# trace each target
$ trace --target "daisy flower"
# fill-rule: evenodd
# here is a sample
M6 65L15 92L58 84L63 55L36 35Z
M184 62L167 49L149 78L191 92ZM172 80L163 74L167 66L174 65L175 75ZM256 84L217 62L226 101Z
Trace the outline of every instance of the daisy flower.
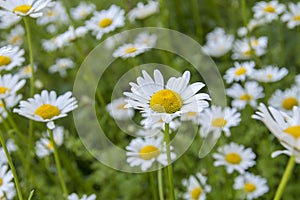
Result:
M163 76L159 70L154 70L154 81L147 72L142 70L143 77L137 77L137 83L130 83L131 87L131 92L124 92L125 96L129 97L128 104L126 107L132 107L139 110L144 113L144 116L151 118L145 126L150 126L155 123L161 120L166 123L170 123L174 118L188 112L195 111L200 112L209 105L207 100L210 100L209 94L203 93L195 94L206 85L202 84L204 83L198 82L189 85L190 76L190 72L186 71L181 77L176 78L172 77L168 80L166 85L165 85Z
M80 198L76 193L73 193L68 196L68 200L96 200L96 195L94 194L89 195L89 196L85 194Z
M150 0L148 2L148 4L144 4L141 2L138 3L137 6L128 12L128 17L130 21L135 21L137 19L144 19L158 12L159 10L159 5L158 1L154 1Z
M269 104L270 105L275 108L283 111L288 112L292 111L292 110L294 106L298 106L300 102L300 91L298 87L294 87L284 91L280 90L276 90L275 92L270 98L268 102Z
M247 76L251 75L251 74L253 71L255 66L255 62L251 61L252 62L245 62L241 63L237 62L234 62L234 67L231 68L227 70L225 75L224 76L225 79L227 83L231 83L234 81L245 81Z
M91 3L81 2L80 3L77 7L73 8L70 9L70 12L73 19L78 20L82 20L84 19L93 12L95 11L96 7L95 5Z
M5 12L7 11L0 10L0 29L7 29L16 24L21 20L21 17L14 15L16 14L10 13Z
M21 80L20 81L19 76L16 75L6 74L2 76L0 74L0 99L4 99L14 94L20 89L24 86L26 81L25 80Z
M111 5L111 7L107 10L103 10L99 12L95 11L93 16L90 20L86 22L86 25L87 29L91 30L92 34L96 36L96 39L100 40L102 38L103 34L108 33L115 30L116 28L124 26L125 22L124 13L126 12L119 7L115 5Z
M136 38L134 42L136 44L144 45L146 48L150 49L154 47L156 45L157 37L155 34L151 34L146 32L142 32L144 33L140 33Z
M13 112L17 113L34 121L47 122L47 127L53 130L54 126L53 121L60 118L67 116L67 113L77 108L77 100L73 97L71 92L67 92L62 95L57 97L56 91L49 91L44 90L39 94L35 94L33 98L30 98L26 101L21 101L18 109L14 108Z
M118 57L125 58L134 57L148 50L147 46L146 46L142 44L134 43L136 44L129 43L127 44L125 44L116 49L113 53L113 57L118 58Z
M184 121L191 121L196 124L198 124L199 116L201 112L197 112L192 111L185 113L184 112L181 116L181 119L179 120Z
M300 25L300 2L296 3L298 4L290 3L289 4L289 11L291 12L287 12L282 15L282 21L287 22L287 27L291 29L293 29L295 27Z
M265 19L266 22L270 22L276 19L278 19L278 16L285 11L285 6L282 4L278 3L278 1L276 0L272 0L274 1L265 2L263 1L256 3L252 9L254 13L254 17L257 19L261 19L261 18Z
M119 98L114 100L106 106L106 110L109 112L110 116L117 120L122 120L131 119L134 115L134 110L130 108L125 108L126 103L127 105L126 98Z
M253 118L262 121L265 125L286 149L282 151L276 151L272 153L272 157L275 157L281 154L285 154L290 156L293 155L295 156L295 161L300 164L300 110L298 106L293 107L293 110L291 115L281 112L270 106L268 108L263 104L261 103L258 108L258 111L251 117Z
M245 38L241 40L236 40L234 43L233 48L233 52L232 57L234 60L239 59L250 59L252 55L260 56L264 55L266 53L267 43L267 38L265 37L261 37L259 38L251 38L250 41L246 38Z
M142 114L143 117L146 117L142 120L141 121L141 125L145 126L144 127L144 128L149 129L159 129L164 131L165 129L165 124L166 124L162 119L153 124L152 123L152 117L147 116ZM176 119L172 120L169 124L169 126L170 130L176 131L174 130L176 130L180 127L181 123L179 120ZM151 124L151 126L148 126L148 124ZM170 134L172 133L171 131Z
M32 74L31 72L31 68L30 65L30 64L23 67L21 67L17 73L17 75L21 78L30 78ZM35 72L37 68L37 67L35 64L33 68L34 70Z
M136 166L140 166L142 171L146 171L147 170L152 166L155 161L165 166L168 165L168 161L167 156L165 142L162 148L163 137L147 137L145 138L139 138L133 139L130 143L126 148L127 152L126 153L127 158L126 160L128 164L132 167ZM172 152L171 153L171 160L174 160L176 158L176 154ZM170 147L171 149L172 151L172 147Z
M20 25L18 25L12 29L11 30L9 34L5 36L5 39L8 44L12 45L19 46L23 43L23 39L25 32L24 28Z
M234 108L225 107L224 109L220 106L218 106L212 105L211 108L204 109L204 111L203 112L199 114L199 118L198 122L201 126L200 133L201 137L207 137L207 136L211 131L216 137L220 137L216 135L221 133L222 130L224 132L226 137L228 137L231 135L230 130L231 127L237 126L240 122L241 121L240 117L240 113Z
M66 77L67 73L67 69L73 69L75 64L72 59L68 58L59 58L61 59L56 59L56 61L54 65L50 66L49 71L49 72L53 74L53 73L58 72L61 77Z
M42 10L43 9L48 6L51 1L52 0L19 0L9 1L1 0L0 3L0 7L1 7L6 11L9 13L13 13L18 16L28 16L35 18L41 17L43 15Z
M15 191L15 187L13 181L13 176L11 170L8 170L8 166L6 165L0 165L0 183L1 181L0 188L0 198L3 199L1 198L13 199L16 193Z
M247 200L258 199L256 198L260 197L269 191L269 189L267 185L267 181L266 179L256 175L246 172L246 173L235 178L233 188L236 190L240 190Z
M47 137L44 137L37 141L36 144L36 155L40 158L42 158L52 153L53 153L54 149L53 143L51 142L49 137L49 133L47 131ZM62 145L63 144L64 134L64 128L59 126L58 126L53 129L53 136L55 143L58 147Z
M214 166L225 166L226 168L227 173L231 174L234 170L242 174L250 167L254 166L256 162L255 161L256 156L253 152L251 148L246 148L242 145L239 145L235 143L231 142L231 143L218 148L218 153L213 153L213 158L215 159L214 164Z
M62 3L63 2L57 1L55 2L51 2L48 7L43 10L43 15L37 19L37 24L40 25L45 25L50 23L59 24L66 24L69 22L68 15L65 8Z
M273 66L269 65L270 66L267 66L262 69L258 70L254 70L250 75L251 78L257 81L262 82L266 82L264 83L270 82L274 82L279 81L288 74L288 70L285 68L278 68L277 66Z
M189 178L190 179L184 179L182 182L182 183L187 189L187 190L183 195L183 199L186 200L205 200L206 198L206 194L210 192L211 190L211 186L206 183L207 179L207 178L200 173L197 173L196 176L191 175Z
M22 95L17 95L13 94L9 96L4 99L6 108L8 109L12 108L17 105L22 98ZM4 105L1 101L0 104L0 112L1 118L7 118L7 113L5 109L4 110ZM0 119L0 123L2 120L3 119Z
M18 46L13 46L9 45L0 48L0 71L5 70L7 70L8 71L13 69L14 67L22 65L22 64L24 61L25 60L23 56L24 54L24 50L19 48Z
M236 83L230 88L226 90L227 95L233 98L232 103L231 101L232 106L238 108L238 109L242 109L248 104L253 107L256 107L257 105L257 99L264 97L263 90L263 88L256 82L250 81L252 82L247 82L245 83L245 87L243 88L240 84Z

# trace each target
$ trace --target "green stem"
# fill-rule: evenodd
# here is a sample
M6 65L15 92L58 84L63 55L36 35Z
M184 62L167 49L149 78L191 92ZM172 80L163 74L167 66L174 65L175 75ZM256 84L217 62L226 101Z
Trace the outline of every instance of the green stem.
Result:
M293 155L291 155L289 160L284 173L281 180L279 185L276 191L275 195L274 200L280 200L282 196L284 190L288 180L293 170L295 163L295 159Z
M166 144L166 148L167 154L168 164L167 168L168 172L169 185L170 191L170 198L171 200L175 200L174 185L173 176L173 172L171 160L170 142L169 125L167 122L165 125L165 129L164 136Z
M160 200L164 200L163 187L162 173L162 169L160 165L159 167L160 167L158 171L158 184L159 194L159 198Z
M59 178L63 192L65 200L66 199L68 198L68 194L66 186L64 180L62 172L62 170L59 157L57 145L56 145L53 135L53 131L49 129L48 129L50 137L50 140L53 146L54 150L54 155L57 169Z
M248 26L248 17L246 9L247 8L246 4L246 0L241 0L242 14L244 25L247 29L247 33L249 33Z
M202 43L202 39L203 33L201 22L200 16L199 5L198 0L192 0L193 14L193 16L195 20L196 34L199 42Z
M152 191L152 196L153 200L158 200L157 195L157 190L154 179L154 172L150 172L149 175L150 182Z
M13 163L10 155L6 146L6 144L2 135L2 131L0 131L0 141L5 153L10 167L14 178L14 180L16 187L19 200L23 200L22 192L21 189L18 177Z

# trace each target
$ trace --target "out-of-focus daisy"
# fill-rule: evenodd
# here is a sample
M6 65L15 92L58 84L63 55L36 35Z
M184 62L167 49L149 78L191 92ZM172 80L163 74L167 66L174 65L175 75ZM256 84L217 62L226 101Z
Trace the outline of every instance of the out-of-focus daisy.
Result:
M149 49L154 47L156 43L157 39L157 36L154 34L152 34L145 32L141 33L136 37L136 38L134 42L136 44L140 44L145 46Z
M268 42L268 38L266 36L262 36L258 38L252 37L250 39L250 43L252 48L257 52L259 52L260 49L264 50L267 48ZM256 55L260 56L259 54Z
M6 11L9 13L13 13L19 16L28 16L35 18L41 17L43 15L42 10L46 7L48 6L51 1L52 0L19 0L9 1L1 0L0 3L0 7L1 7Z
M254 17L258 19L262 19L263 18L266 22L270 22L278 18L279 15L285 11L285 6L282 4L278 3L278 1L276 0L275 0L267 2L263 1L256 3L252 9L254 13Z
M137 84L132 82L130 83L131 87L131 92L124 92L124 95L130 98L128 101L127 107L132 107L139 110L144 113L144 116L149 117L148 124L147 122L146 126L150 126L155 123L161 120L166 123L170 123L174 118L179 116L184 113L194 111L200 112L209 105L207 101L211 99L207 93L196 93L205 86L202 82L197 82L189 85L190 76L190 72L186 71L181 77L176 78L172 77L168 80L166 85L165 85L163 76L159 70L154 70L154 81L147 72L142 70L143 77L137 77Z
M144 138L139 138L133 139L130 143L126 148L127 162L132 167L136 166L140 166L142 171L145 171L150 168L155 161L163 165L168 165L167 155L166 150L165 143L162 148L163 137L148 137ZM176 154L172 152L171 153L171 160L174 160L176 158ZM171 149L172 151L172 147L170 147Z
M89 196L85 194L80 198L76 193L73 193L68 196L68 200L96 200L96 195L94 194L89 195Z
M35 94L33 98L30 98L26 101L21 101L18 109L14 108L13 112L17 113L32 120L37 121L44 122L48 122L47 127L53 130L54 126L53 121L60 118L67 116L67 113L77 108L77 100L73 97L71 92L67 92L62 95L57 97L56 91L49 91L44 90L39 94Z
M20 68L18 72L17 71L17 75L21 78L30 78L32 73L31 74L31 69L30 65L26 65L26 66ZM37 67L35 64L33 68L34 70L35 72Z
M204 176L200 173L197 173L196 176L191 175L189 178L190 179L184 179L182 182L182 183L187 189L187 190L183 195L183 199L186 200L205 200L206 198L206 194L210 192L211 190L211 186L206 183L207 179L208 178Z
M237 34L239 35L237 36L243 37L247 36L248 31L251 32L256 28L260 26L265 24L265 20L263 19L257 19L253 18L255 19L250 19L250 20L247 25L247 27L243 27L239 28Z
M250 75L250 77L255 80L261 82L275 82L280 80L288 74L288 70L285 68L279 68L276 66L270 66L272 65L262 68L264 69L254 70Z
M213 132L218 138L218 134L222 132L223 130L225 134L228 138L230 135L230 128L238 125L241 120L240 117L240 113L234 108L225 107L224 110L222 107L213 105L212 104L211 108L206 108L203 112L199 114L199 118L198 123L201 125L200 134L202 137L206 137L208 133L209 133Z
M286 149L287 150L273 152L272 157L275 157L281 154L285 154L290 156L295 154L295 161L300 164L300 111L299 107L293 107L292 115L289 115L283 112L281 112L270 106L268 108L263 104L261 103L258 108L258 111L252 117L255 119L262 121L265 125Z
M221 28L216 28L216 29L208 34L206 38L207 39L207 43L203 46L203 52L208 55L211 56L218 57L222 56L231 50L233 43L234 37L231 35L226 35L225 30Z
M146 118L142 119L144 120L141 120L141 125L142 125L147 129L159 129L164 131L165 129L165 124L166 124L162 119L153 124L152 121L152 117L150 117L146 115L145 116L141 115ZM178 129L178 128L181 124L181 122L179 120L175 119L173 120L169 123L169 128L174 131ZM151 124L151 126L148 125Z
M289 4L289 12L284 13L282 17L282 21L287 22L287 27L291 29L293 29L295 27L300 25L300 2L296 3L298 4L290 3Z
M257 105L257 99L264 97L263 90L263 88L256 82L250 81L252 82L247 82L245 83L245 87L243 88L240 84L236 83L230 88L226 90L227 95L233 98L232 105L234 107L239 108L237 109L242 109L248 104L253 107L256 107Z
M158 12L159 10L159 5L158 1L154 1L150 0L148 2L148 4L144 4L141 2L138 3L137 6L128 12L128 17L130 21L135 21L137 19L143 19Z
M256 162L255 161L256 156L253 152L251 148L246 148L242 145L239 145L235 143L231 142L231 143L218 148L218 153L213 153L213 158L215 159L214 166L225 166L226 168L227 173L231 174L233 171L237 171L242 174L243 173L250 167L254 166Z
M17 95L13 94L9 96L4 99L5 105L7 109L10 109L17 105L22 98L22 95ZM1 101L0 104L0 112L1 118L7 118L7 113L5 109L4 110L4 105ZM3 119L0 119L0 123L2 120Z
M2 76L0 74L0 99L4 99L14 94L20 89L24 86L26 81L25 80L21 80L20 81L19 76L16 75L6 74Z
M0 183L1 181L0 188L0 198L9 199L13 199L16 193L15 191L15 187L13 181L13 176L11 170L8 170L8 166L6 165L0 165Z
M56 59L56 61L54 65L50 66L49 71L51 73L53 73L58 72L61 77L66 77L67 73L67 69L73 69L75 64L72 59L68 58L59 58L61 59Z
M240 196L244 199L250 200L259 198L260 197L269 191L269 189L267 185L267 181L266 179L256 175L246 172L246 173L235 178L233 187L235 190L239 190L242 191L242 196Z
M137 136L142 137L148 137L161 136L163 134L161 130L157 129L141 129L137 131L136 134Z
M51 2L48 7L43 10L43 15L37 19L37 24L41 25L45 25L50 23L57 24L67 24L69 20L68 21L68 16L66 10L63 5L61 1L54 1L56 2Z
M256 38L251 38L250 41L246 38L245 38L241 40L237 40L234 42L233 49L233 53L232 58L235 59L250 59L252 55L260 56L264 55L266 52L267 45L268 41L266 37L262 36L264 37Z
M77 7L73 8L70 9L70 12L73 19L78 20L82 20L84 19L93 12L95 11L96 7L95 5L91 3L81 2L80 3Z
M113 53L113 57L121 57L123 58L134 57L148 50L147 46L143 45L144 44L140 44L134 43L136 44L129 43L127 44L125 44L116 49Z
M10 45L0 48L0 71L5 70L9 71L10 70L17 66L20 66L24 61L25 60L23 56L24 54L24 50L19 48L18 46L13 46Z
M21 17L14 15L16 14L10 13L5 12L7 11L0 10L0 29L7 29L16 24L21 20Z
M124 26L125 22L124 11L119 7L115 5L111 5L111 7L107 10L103 10L99 12L95 11L93 17L89 20L86 23L86 27L93 32L91 33L96 36L96 39L100 40L104 34L115 30L116 28Z
M12 139L8 139L6 142L6 146L9 152L9 153L13 152L17 150L17 147ZM4 165L2 164L7 164L8 162L4 149L1 146L0 148L0 166Z
M128 103L124 100L126 100L126 98L119 98L114 100L106 106L107 111L108 111L111 116L112 117L117 120L124 120L132 118L134 115L134 110L130 108L126 108L125 105Z
M255 62L251 61L252 62L245 62L241 63L237 62L234 62L234 67L231 68L227 70L225 75L224 76L225 79L227 83L230 83L234 81L245 81L247 76L251 75L251 74L253 71L255 66Z
M191 112L183 113L181 116L181 121L191 121L196 124L198 123L199 117L199 116L201 112L189 111Z
M36 142L36 153L39 158L42 158L54 152L54 145L50 140L48 131L46 135L46 136L41 138L41 139ZM55 143L58 147L62 145L63 144L64 136L64 128L59 126L58 126L53 129L53 136Z
M292 110L294 106L298 106L300 102L300 92L299 88L295 87L283 91L281 90L276 90L275 92L270 98L268 103L273 107L274 107L283 111L292 111Z
M19 46L23 43L23 39L25 32L24 28L20 25L18 25L12 29L11 30L9 34L5 36L6 43L12 45Z

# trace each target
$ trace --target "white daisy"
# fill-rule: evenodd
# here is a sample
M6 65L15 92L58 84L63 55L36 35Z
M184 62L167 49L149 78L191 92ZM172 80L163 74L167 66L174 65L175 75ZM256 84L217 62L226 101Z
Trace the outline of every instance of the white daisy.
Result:
M49 136L49 132L47 132L46 137L42 137L41 139L36 142L36 153L39 158L42 158L52 153L53 153L54 149L53 143L50 140ZM53 129L53 136L55 143L58 147L62 145L63 144L64 136L64 128L59 126L58 126Z
M6 74L2 76L0 74L0 99L4 99L10 96L11 95L13 95L20 89L24 86L26 81L25 80L21 80L20 81L19 76L15 75L12 76L11 74Z
M125 108L125 105L128 103L124 100L126 100L126 98L119 98L114 100L106 106L107 111L109 112L110 116L117 120L122 120L131 119L134 115L134 110L130 108Z
M14 15L16 14L10 13L5 12L7 11L0 10L0 29L7 29L16 24L21 20L21 17Z
M9 71L10 70L17 66L20 66L24 61L25 60L23 56L24 54L24 50L19 48L18 46L13 46L9 45L0 48L0 71L5 70Z
M235 190L239 190L242 191L243 199L251 200L260 197L269 191L269 189L267 185L267 181L266 179L256 175L246 172L246 173L235 178L233 187Z
M238 33L237 31L238 36L243 37L247 36L248 30L251 33L254 29L265 24L266 22L266 20L262 19L263 18L257 19L253 18L255 19L250 19L247 25L247 29L246 27L242 27L238 29Z
M50 66L49 71L51 73L53 73L58 72L61 77L66 77L67 73L67 69L73 69L75 66L75 64L72 59L68 58L59 58L61 59L56 59L56 61L54 65Z
M73 19L78 20L82 20L84 19L93 12L95 11L96 7L95 5L91 3L81 2L80 3L77 7L73 8L70 9L70 12Z
M227 173L231 174L233 171L237 171L242 174L250 167L254 166L256 164L255 160L256 156L253 152L251 148L246 148L242 145L239 145L235 143L231 142L231 143L218 148L218 153L213 153L213 158L215 159L214 164L214 166L225 166L226 168Z
M200 116L201 112L189 111L191 112L184 113L181 115L181 119L179 120L184 121L191 121L196 124L198 124L199 118L199 114Z
M126 148L127 163L132 167L136 166L140 166L142 171L145 171L149 169L155 161L163 165L168 165L168 161L167 156L165 142L162 148L163 137L147 137L145 138L139 138L133 139L130 143ZM171 160L174 160L176 158L176 154L172 152L171 151ZM172 151L172 146L171 148L170 146L171 150Z
M5 36L6 43L12 45L19 46L23 43L23 39L25 32L24 28L20 25L18 25L12 29L11 30L9 34Z
M128 101L127 107L132 107L139 110L144 113L144 116L151 118L146 125L149 126L161 120L166 123L170 123L174 118L180 116L181 114L193 111L201 112L203 109L209 105L207 101L211 99L207 93L200 93L196 94L199 90L205 86L203 83L199 82L189 85L190 75L188 71L184 72L183 76L178 78L172 77L168 80L166 85L165 85L163 76L159 70L154 70L154 81L147 72L142 70L143 77L137 77L137 84L132 82L130 83L132 92L124 92L124 95L130 98Z
M43 15L37 19L37 24L40 25L45 25L50 23L59 24L66 24L69 22L68 15L61 1L57 1L55 2L51 2L48 6L48 7L43 10Z
M275 82L280 80L288 74L288 70L285 68L278 68L277 66L273 66L269 65L259 70L254 70L250 75L251 78L257 81L262 82Z
M127 43L117 48L113 53L113 57L117 58L118 57L126 58L133 57L134 57L150 49L146 46L145 45L136 43L137 44Z
M13 94L9 96L4 99L6 108L9 109L10 109L17 105L22 98L22 95L17 95ZM3 118L7 118L7 113L5 109L4 110L4 105L1 101L0 104L0 114L2 119L0 119L0 123L1 122Z
M53 121L60 118L67 116L67 113L77 108L77 100L73 97L71 92L67 92L62 95L57 97L56 91L49 91L44 90L39 94L35 94L33 98L30 98L26 101L21 101L19 105L19 109L14 108L13 112L17 113L30 119L36 121L44 122L48 122L47 127L53 130L54 126Z
M30 78L32 74L31 72L31 68L30 64L28 65L27 65L23 67L21 67L17 73L17 75L21 78ZM35 72L37 68L37 67L34 63L34 67L33 68Z
M257 99L264 97L263 90L263 88L256 82L254 82L250 81L252 82L247 82L245 83L245 87L243 88L240 84L236 83L230 88L226 90L227 95L233 98L232 102L231 103L232 106L238 108L238 109L242 109L248 104L253 107L256 107L257 105Z
M91 33L96 36L96 39L100 40L104 34L115 30L116 28L124 26L125 22L124 13L126 12L119 7L115 5L111 5L111 7L107 10L103 10L99 12L95 11L93 16L90 20L86 22L86 27L93 32Z
M159 10L159 5L158 1L154 1L150 0L148 2L148 4L144 4L141 2L138 3L137 6L128 12L128 17L130 21L135 21L137 19L144 19L151 15L152 15L158 12Z
M9 199L13 199L16 193L15 191L15 187L13 181L13 176L11 170L8 170L8 166L6 165L0 165L0 183L1 181L0 188L0 198L2 199L3 197Z
M234 67L231 68L227 70L225 75L224 76L225 79L227 83L231 83L234 81L245 81L247 76L251 75L253 71L255 66L255 62L251 61L252 62L245 62L241 63L237 62L234 62Z
M46 7L48 6L51 1L52 0L16 0L12 1L0 0L0 7L1 7L9 13L13 13L19 16L28 16L35 18L41 17L43 15L42 10Z
M207 179L208 178L199 173L197 173L196 176L191 175L189 178L190 179L184 179L182 182L182 183L187 189L187 190L183 195L183 199L186 200L205 200L206 198L206 194L210 192L211 192L211 186L206 183Z
M198 122L201 126L200 133L201 137L207 137L207 134L213 132L217 138L218 136L219 132L224 131L226 137L228 137L231 135L230 130L231 127L237 126L240 122L241 121L240 117L240 113L234 108L225 107L224 109L220 106L218 106L212 105L211 108L205 108L203 112L199 114L199 118Z
M278 16L285 11L285 5L278 3L278 1L276 0L272 0L274 1L265 2L263 1L256 3L252 9L254 13L254 17L257 19L261 19L262 18L266 20L266 22L270 22L276 19L278 19Z
M250 59L252 55L260 56L264 55L266 53L267 43L268 42L267 38L263 36L264 37L256 38L251 38L250 41L246 38L245 38L241 40L236 40L234 43L233 48L233 52L232 57L234 60L239 59Z
M165 129L165 124L166 124L162 119L153 124L152 123L152 119L153 121L152 117L147 116L142 114L143 117L146 117L142 120L141 121L141 125L145 126L144 127L144 128L149 129L159 129L164 131ZM181 122L179 120L175 119L173 120L169 123L169 128L174 131L178 129L178 128L181 124ZM151 126L148 125L151 124ZM171 131L170 134L172 133Z
M295 27L300 25L300 2L296 3L298 4L290 3L289 4L289 12L284 13L281 19L283 20L281 21L287 22L287 27L291 29L293 29Z
M96 200L96 195L94 194L89 195L89 196L85 194L80 198L77 194L73 193L68 196L68 200Z
M292 111L292 110L294 106L298 106L300 102L300 91L298 87L292 87L294 88L287 89L284 91L278 89L275 92L270 98L268 102L270 106L283 111L288 112Z
M141 33L140 33L136 38L134 42L136 44L140 44L146 46L146 48L151 49L149 48L153 48L156 45L157 37L155 34L152 34L145 32Z

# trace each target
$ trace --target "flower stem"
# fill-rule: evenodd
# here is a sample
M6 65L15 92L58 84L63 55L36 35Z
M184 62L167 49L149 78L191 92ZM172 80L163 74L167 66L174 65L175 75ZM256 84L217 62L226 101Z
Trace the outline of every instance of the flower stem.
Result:
M53 133L53 131L49 129L48 129L50 137L50 140L53 145L54 151L54 155L57 169L59 178L63 192L65 200L66 199L68 198L68 194L66 186L64 180L62 172L62 170L59 158L58 149L56 144L54 140Z
M2 131L0 131L0 141L5 153L10 167L14 178L14 180L16 187L19 200L23 200L22 192L21 189L18 177L13 163L7 148L6 145L6 144L2 135Z
M166 144L166 148L167 154L168 164L167 168L168 172L169 185L170 193L170 198L171 200L175 200L174 186L173 183L173 171L171 162L171 158L170 143L169 129L169 125L167 122L165 125L165 129L164 136Z
M162 172L162 168L160 167L158 171L158 184L159 194L159 198L160 200L164 200L163 187Z
M293 170L295 163L295 159L293 155L291 155L289 160L284 173L281 180L279 185L276 191L275 195L274 200L280 200L283 193L284 189L291 174Z
M152 192L152 196L153 200L158 200L157 195L157 190L154 179L154 172L150 172L149 175L150 181Z

